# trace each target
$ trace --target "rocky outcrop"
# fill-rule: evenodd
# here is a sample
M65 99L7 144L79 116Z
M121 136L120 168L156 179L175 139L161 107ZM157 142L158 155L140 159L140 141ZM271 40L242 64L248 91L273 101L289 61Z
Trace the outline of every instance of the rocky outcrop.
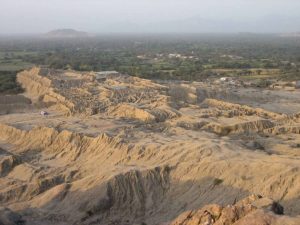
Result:
M270 199L255 195L253 195L240 201L233 205L229 205L224 207L216 204L206 206L201 209L188 211L180 215L180 216L170 223L165 223L171 225L259 225L278 225L282 224L289 225L293 225L300 224L300 218L293 218L284 216L280 216L283 214L283 208L279 203L275 202Z

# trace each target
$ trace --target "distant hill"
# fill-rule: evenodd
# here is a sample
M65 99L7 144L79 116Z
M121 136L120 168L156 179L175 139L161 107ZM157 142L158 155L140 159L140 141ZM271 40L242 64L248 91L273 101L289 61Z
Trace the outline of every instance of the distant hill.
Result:
M83 37L87 37L90 35L87 33L82 31L78 31L73 29L59 29L48 32L44 35L45 37L54 38L74 38Z

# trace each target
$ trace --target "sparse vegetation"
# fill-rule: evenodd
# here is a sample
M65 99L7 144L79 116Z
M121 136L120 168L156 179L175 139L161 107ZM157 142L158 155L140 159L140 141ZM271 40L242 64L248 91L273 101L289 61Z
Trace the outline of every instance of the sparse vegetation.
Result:
M260 80L258 80L258 82L256 84L257 87L261 88L265 88L269 87L272 83L270 80L262 79Z
M183 87L179 85L171 85L169 89L169 93L168 93L171 97L173 102L180 103L187 103L189 100L189 92L190 92L188 88L187 87Z
M248 179L247 176L243 175L242 174L241 179L244 181Z
M223 180L218 178L215 178L213 181L213 185L215 186L219 185L223 183Z
M21 87L16 81L16 72L6 71L0 71L0 93L7 94L15 94L19 93L23 91Z

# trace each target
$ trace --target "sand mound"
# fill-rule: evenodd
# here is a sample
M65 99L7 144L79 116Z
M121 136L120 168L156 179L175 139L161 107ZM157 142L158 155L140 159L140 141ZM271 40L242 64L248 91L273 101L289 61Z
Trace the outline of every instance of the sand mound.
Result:
M285 115L278 114L273 112L271 112L258 108L254 108L244 105L235 104L218 100L214 99L207 99L201 104L206 105L207 105L211 107L215 107L221 109L229 110L233 110L235 112L234 115L246 115L250 116L251 115L255 115L260 116L265 118L278 119L285 117Z
M222 135L228 135L234 133L236 134L241 133L251 133L262 132L267 129L273 128L275 125L274 123L268 120L259 120L257 121L252 121L230 125L224 126L210 123L205 126L204 129L207 129L217 134Z
M52 90L50 90L51 84L51 80L45 77L40 76L39 71L40 73L40 68L32 68L31 70L25 71L22 72L17 75L17 80L22 86L26 91L29 97L36 100L42 96L46 94Z
M75 160L83 152L88 151L92 151L96 148L99 148L99 143L106 146L116 146L121 145L119 140L115 138L111 138L104 134L101 135L95 138L93 138L78 134L65 130L60 132L53 128L38 127L33 129L29 131L21 130L16 129L16 128L0 124L0 130L1 140L3 140L18 146L18 152L25 152L29 150L41 151L45 151L50 154L54 155L51 157L65 158L68 160Z
M272 128L267 131L274 134L287 134L289 133L300 134L300 126L278 126L273 128Z
M36 103L41 101L50 105L52 104L56 104L65 106L64 110L67 114L73 109L74 105L63 96L56 92L55 87L52 80L45 76L45 74L51 74L51 70L50 70L35 67L30 70L28 70L21 72L17 75L17 80L26 91L25 95L29 97L32 101Z
M154 116L145 110L137 108L138 107L132 104L120 104L112 110L108 112L108 114L113 116L118 117L137 119L146 122L150 122L154 120L155 118Z
M108 78L104 81L97 81L95 73L88 73L82 74L74 71L55 71L45 68L35 68L22 72L18 74L18 81L26 91L26 94L34 101L41 101L50 105L56 105L55 109L61 110L67 114L93 115L105 111L110 112L114 111L115 116L134 118L145 120L151 119L151 115L146 115L147 113L140 110L141 108L145 109L149 108L151 103L156 102L162 99L162 104L167 104L160 93L165 91L166 87L147 80L132 77L124 75ZM124 109L125 112L117 112Z
M163 107L158 107L154 108L151 110L151 114L155 116L155 120L158 122L163 122L167 120L176 118L181 116L180 112L173 108L166 106L161 106Z

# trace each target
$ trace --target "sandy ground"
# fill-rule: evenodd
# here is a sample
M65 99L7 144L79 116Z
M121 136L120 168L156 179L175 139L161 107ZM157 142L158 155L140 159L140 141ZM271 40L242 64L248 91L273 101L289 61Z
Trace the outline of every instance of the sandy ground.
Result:
M82 74L72 71L65 72L46 69L34 68L18 74L18 80L26 90L26 95L32 102L26 110L18 108L10 113L0 116L0 204L18 213L30 224L154 224L168 224L183 212L200 208L208 204L216 203L225 206L253 194L261 195L279 202L284 208L285 215L296 216L300 214L300 114L300 91L262 90L201 83L161 85L147 80L120 75L97 81L93 73ZM50 114L46 116L40 115L42 109Z

